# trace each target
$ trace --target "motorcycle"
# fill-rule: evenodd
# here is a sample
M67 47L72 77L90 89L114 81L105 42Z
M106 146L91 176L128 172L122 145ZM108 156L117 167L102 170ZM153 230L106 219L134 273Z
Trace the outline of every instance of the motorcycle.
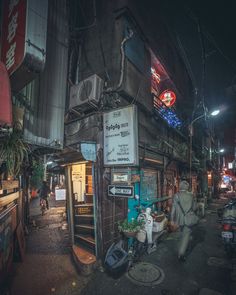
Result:
M222 226L222 230L221 235L224 246L228 257L232 257L233 256L236 249L236 199L231 199L228 204L226 204L223 208L219 209L218 210L218 215L220 218L220 222Z

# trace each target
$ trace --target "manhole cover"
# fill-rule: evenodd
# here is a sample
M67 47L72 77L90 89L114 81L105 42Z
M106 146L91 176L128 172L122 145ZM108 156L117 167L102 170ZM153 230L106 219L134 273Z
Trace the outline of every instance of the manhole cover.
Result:
M149 263L143 262L134 265L134 267L130 269L127 273L127 277L134 283L138 285L147 286L151 286L160 284L164 279L165 276L163 270L155 265Z
M210 257L207 262L208 265L211 266L219 267L224 268L231 268L231 266L227 260L222 258L214 257Z

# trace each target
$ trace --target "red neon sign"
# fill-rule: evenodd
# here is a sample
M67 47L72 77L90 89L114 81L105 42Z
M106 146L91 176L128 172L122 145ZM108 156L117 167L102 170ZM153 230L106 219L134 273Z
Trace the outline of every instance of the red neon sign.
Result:
M176 94L172 91L170 90L166 90L164 91L160 94L159 98L167 107L171 107L174 104L176 100Z

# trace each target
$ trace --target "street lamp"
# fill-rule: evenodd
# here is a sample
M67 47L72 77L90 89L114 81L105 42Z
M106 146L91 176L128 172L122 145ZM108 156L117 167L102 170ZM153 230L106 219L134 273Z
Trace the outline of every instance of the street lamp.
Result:
M189 125L189 132L190 140L189 157L189 168L190 186L192 190L192 155L193 133L193 124L197 121L205 117L206 118L210 117L211 116L217 116L220 112L221 111L217 109L207 114L205 113L193 119Z

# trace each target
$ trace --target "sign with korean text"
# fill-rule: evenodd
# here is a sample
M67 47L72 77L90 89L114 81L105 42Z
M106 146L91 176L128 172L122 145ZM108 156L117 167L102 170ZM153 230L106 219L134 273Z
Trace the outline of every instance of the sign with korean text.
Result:
M119 165L138 165L138 146L137 123L137 109L135 105L133 105L121 109L117 109L110 112L104 113L103 121L104 127L104 165L110 165L114 166Z
M10 75L20 66L23 61L25 52L25 45L26 23L26 11L27 5L26 0L5 0L4 3L3 14L2 37L2 42L1 59L5 65L7 70Z
M133 198L134 196L134 187L132 186L123 186L113 185L109 185L108 188L108 194L109 196L122 197Z

